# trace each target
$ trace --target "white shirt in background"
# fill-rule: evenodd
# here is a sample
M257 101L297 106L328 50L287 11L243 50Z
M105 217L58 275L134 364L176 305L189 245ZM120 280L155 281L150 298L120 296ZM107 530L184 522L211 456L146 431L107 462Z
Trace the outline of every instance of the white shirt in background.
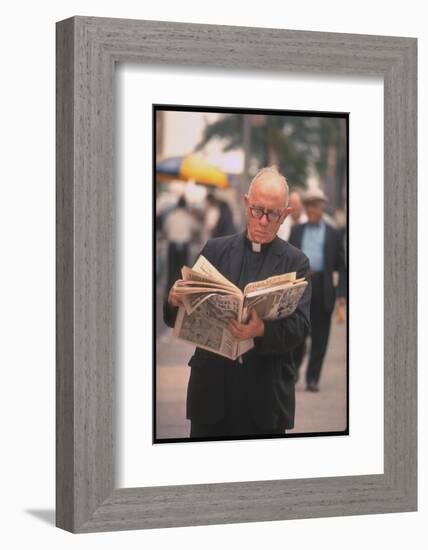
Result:
M306 213L302 212L297 222L295 222L291 215L286 218L280 227L277 234L282 240L288 241L291 232L291 228L296 224L306 223L308 220Z
M178 243L187 243L191 241L193 233L198 230L198 225L194 217L184 208L178 207L168 214L164 224L164 232L167 240Z

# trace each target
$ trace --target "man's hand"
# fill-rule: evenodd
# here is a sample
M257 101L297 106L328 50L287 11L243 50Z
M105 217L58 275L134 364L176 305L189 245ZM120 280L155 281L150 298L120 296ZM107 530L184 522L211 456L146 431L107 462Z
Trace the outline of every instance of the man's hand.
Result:
M255 309L252 309L250 315L250 319L247 324L243 324L231 319L229 323L229 327L234 338L239 341L248 339L264 335L264 322L259 318Z
M170 305L174 307L178 307L183 304L181 297L177 294L175 287L176 283L174 283L174 284L171 288L168 295L168 300L167 300L169 304Z
M335 321L338 323L343 323L346 319L346 298L344 297L340 297L336 299L335 317Z

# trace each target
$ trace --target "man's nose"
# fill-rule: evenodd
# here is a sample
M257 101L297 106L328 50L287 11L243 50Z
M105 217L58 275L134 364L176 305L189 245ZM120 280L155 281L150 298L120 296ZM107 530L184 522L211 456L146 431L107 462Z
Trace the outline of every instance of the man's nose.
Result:
M266 212L265 214L264 212L262 216L259 220L260 224L264 226L265 226L269 224L269 220L268 220Z

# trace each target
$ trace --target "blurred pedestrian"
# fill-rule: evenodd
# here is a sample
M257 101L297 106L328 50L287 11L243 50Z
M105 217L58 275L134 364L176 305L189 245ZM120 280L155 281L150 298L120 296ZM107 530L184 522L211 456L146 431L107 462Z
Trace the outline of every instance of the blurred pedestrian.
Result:
M307 221L307 216L304 207L302 199L302 195L300 189L295 187L290 190L289 201L289 206L292 209L289 216L286 218L280 227L278 232L278 236L284 240L288 240L290 235L291 229L294 225L304 223Z
M235 234L236 230L231 209L227 202L220 199L210 192L206 197L207 203L206 224L206 228L209 234L209 238L213 238Z
M343 236L334 228L324 221L323 216L326 198L321 190L309 191L304 197L304 202L308 219L307 223L293 226L290 236L289 242L302 250L309 259L311 269L312 295L310 310L311 328L311 346L308 365L306 373L306 390L311 391L318 391L321 372L329 338L331 318L336 302L338 306L344 306L346 302L346 275L343 240ZM294 350L294 355L297 370L301 365L305 351L305 343ZM339 275L337 288L334 286L333 275L337 271Z
M181 278L181 266L189 264L189 250L192 239L199 229L199 225L192 213L188 210L185 198L181 196L176 207L166 216L163 226L163 234L168 242L168 251L167 256L168 270L166 288L167 293L177 279Z

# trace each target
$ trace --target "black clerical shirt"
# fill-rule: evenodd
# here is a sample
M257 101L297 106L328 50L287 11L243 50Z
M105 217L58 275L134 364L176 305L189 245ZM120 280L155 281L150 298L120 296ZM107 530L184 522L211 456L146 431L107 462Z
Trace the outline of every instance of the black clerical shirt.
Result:
M267 256L267 253L272 243L271 242L262 244L260 252L253 251L251 242L246 236L240 275L237 287L239 287L242 291L246 285L251 282L257 281Z
M250 380L248 371L246 367L246 356L245 354L235 361L235 366L225 370L225 386L226 424L233 434L239 434L241 429L249 433L257 433L257 429L253 422L250 411L250 405L248 396ZM253 250L252 243L246 236L242 260L240 276L237 285L242 291L248 283L257 281L260 273L266 260L271 243L262 244L259 252Z

